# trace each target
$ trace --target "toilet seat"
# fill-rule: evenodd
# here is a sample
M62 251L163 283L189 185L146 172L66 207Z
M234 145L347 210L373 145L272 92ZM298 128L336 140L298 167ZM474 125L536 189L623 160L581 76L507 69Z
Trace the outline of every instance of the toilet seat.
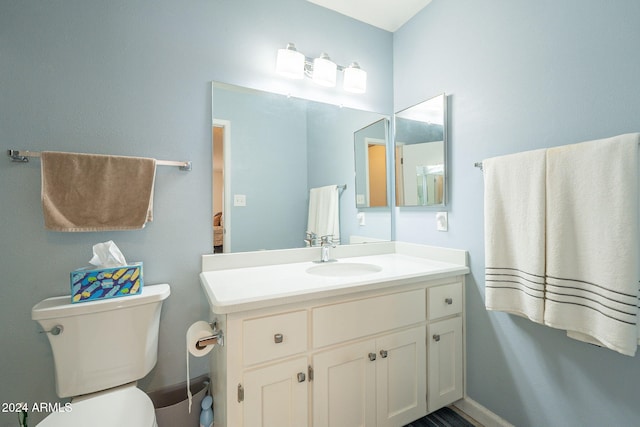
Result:
M97 427L119 427L124 426L157 427L153 403L146 393L132 385L125 387L113 389L94 394L89 397L72 402L69 412L56 412L48 415L37 427L84 427L88 426ZM64 411L64 405L61 410Z

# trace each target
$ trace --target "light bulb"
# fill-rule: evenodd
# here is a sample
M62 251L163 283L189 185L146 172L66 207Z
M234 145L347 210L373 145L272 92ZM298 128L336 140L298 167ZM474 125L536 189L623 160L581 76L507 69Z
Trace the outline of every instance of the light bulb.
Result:
M276 71L280 74L289 78L296 79L302 79L304 75L305 56L301 53L297 51L293 43L288 43L287 48L283 49L279 49L277 54Z
M344 69L343 88L347 91L354 93L365 93L366 89L367 73L359 67L358 63L354 62L348 67Z
M314 59L313 64L313 81L318 84L323 86L330 87L334 87L336 83L336 78L337 64L331 61L329 57L326 53L322 53L320 57Z

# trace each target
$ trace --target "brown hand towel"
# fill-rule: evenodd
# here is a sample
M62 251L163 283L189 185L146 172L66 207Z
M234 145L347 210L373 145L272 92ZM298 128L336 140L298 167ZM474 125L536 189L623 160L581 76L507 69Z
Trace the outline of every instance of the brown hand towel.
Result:
M48 230L69 232L141 229L154 218L152 214L156 160L148 158L53 152L41 152L42 189L42 201L45 225Z

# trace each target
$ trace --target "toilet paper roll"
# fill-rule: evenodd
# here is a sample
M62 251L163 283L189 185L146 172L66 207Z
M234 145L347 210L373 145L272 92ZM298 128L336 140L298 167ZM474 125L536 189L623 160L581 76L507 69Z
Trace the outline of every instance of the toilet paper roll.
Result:
M204 321L197 321L188 328L186 336L186 357L187 379L187 392L189 404L188 409L191 414L192 400L192 394L190 388L190 379L189 354L190 354L196 357L202 357L208 354L213 349L214 345L209 345L199 350L196 346L199 339L213 335L213 330L210 325L210 324Z
M189 353L196 357L202 357L208 354L213 349L214 345L209 345L199 350L196 346L198 340L212 335L213 331L209 323L202 321L197 321L188 328L186 339L187 339L187 349Z

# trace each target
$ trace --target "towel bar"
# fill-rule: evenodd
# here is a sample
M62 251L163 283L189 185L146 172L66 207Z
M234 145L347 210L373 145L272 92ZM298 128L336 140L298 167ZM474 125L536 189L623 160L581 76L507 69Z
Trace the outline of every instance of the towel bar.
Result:
M13 162L23 162L21 163L29 162L30 157L37 158L41 157L41 153L36 151L22 150L16 150L8 149L7 154ZM186 171L192 171L192 161L177 161L161 160L157 160L156 163L157 165L166 166L178 166L181 170Z
M482 172L483 168L483 162L476 162L475 164L474 162L474 167L476 167L480 169Z

